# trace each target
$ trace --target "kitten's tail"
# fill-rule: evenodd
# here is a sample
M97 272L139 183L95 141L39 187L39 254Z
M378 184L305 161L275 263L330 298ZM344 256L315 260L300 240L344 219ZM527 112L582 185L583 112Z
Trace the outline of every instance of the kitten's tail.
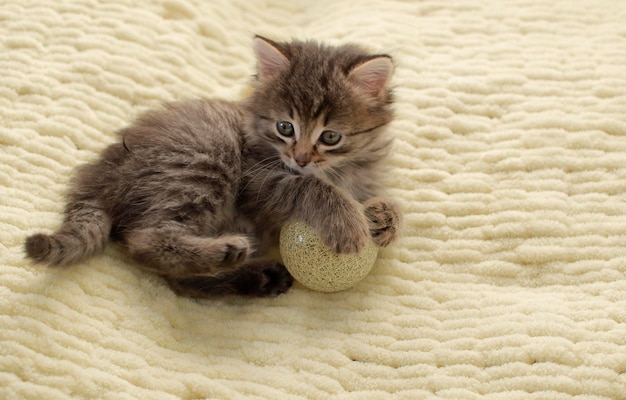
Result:
M53 266L62 266L79 262L102 251L108 239L111 228L111 223L110 219L104 210L92 201L69 204L67 209L65 221L58 231L50 235L40 233L28 237L25 243L26 255L35 261Z

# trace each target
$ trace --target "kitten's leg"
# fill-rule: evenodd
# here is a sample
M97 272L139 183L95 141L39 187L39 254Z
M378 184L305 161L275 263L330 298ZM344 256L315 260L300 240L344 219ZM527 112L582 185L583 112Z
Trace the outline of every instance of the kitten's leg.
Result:
M71 201L66 208L66 217L60 229L51 235L39 233L28 237L25 244L26 253L33 260L53 266L58 266L76 263L102 251L108 239L111 226L110 219L97 200L92 199L81 201Z
M286 292L292 285L293 279L284 266L272 260L266 259L253 259L233 270L213 277L199 276L177 279L169 279L169 283L173 290L179 295L187 297L202 298L232 294L263 297L274 297Z
M378 198L372 198L365 202L365 215L368 219L371 236L376 245L383 247L387 246L397 237L401 220L401 214L397 207L394 203Z
M291 218L300 219L320 233L324 242L332 249L340 253L355 253L364 248L368 242L370 234L367 219L364 214L363 206L347 192L326 181L311 175L296 176L277 172L269 176L269 186L273 190L263 190L254 180L247 187L247 193L242 197L249 202L247 206L251 214L257 209L262 209L256 214L264 218L271 215L271 221L276 224L283 224ZM266 220L259 220L255 222L260 226L267 224Z
M225 235L218 237L202 237L191 234L182 228L162 227L158 228L147 228L130 231L124 234L124 241L132 257L141 263L142 267L165 277L175 279L198 275L216 275L229 270L242 263L253 250L249 239L243 235Z

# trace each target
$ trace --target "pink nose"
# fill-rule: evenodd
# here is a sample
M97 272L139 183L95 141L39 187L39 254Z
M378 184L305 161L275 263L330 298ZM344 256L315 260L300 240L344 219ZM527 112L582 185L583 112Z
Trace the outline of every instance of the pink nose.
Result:
M297 165L301 167L305 167L310 161L310 156L307 154L303 153L299 153L294 157L294 161L295 159Z

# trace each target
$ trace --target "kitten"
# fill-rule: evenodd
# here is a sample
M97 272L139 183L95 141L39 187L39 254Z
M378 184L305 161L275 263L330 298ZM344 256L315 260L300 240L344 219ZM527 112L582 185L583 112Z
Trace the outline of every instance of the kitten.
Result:
M388 84L393 68L390 56L369 54L355 45L329 47L312 41L280 43L257 36L254 41L258 69L251 97L239 103L213 100L193 100L169 103L163 109L150 111L119 133L121 140L105 149L99 160L80 169L71 186L62 227L54 234L35 234L26 240L25 251L32 260L54 266L76 263L102 250L109 237L121 243L140 266L164 277L179 295L195 297L229 294L275 296L288 290L294 280L283 266L265 254L276 243L280 227L291 218L300 219L314 227L329 246L340 253L357 252L363 248L371 236L379 246L387 246L397 235L400 214L395 204L377 197L381 188L380 163L388 152L391 140L384 135L385 126L392 120L392 98Z

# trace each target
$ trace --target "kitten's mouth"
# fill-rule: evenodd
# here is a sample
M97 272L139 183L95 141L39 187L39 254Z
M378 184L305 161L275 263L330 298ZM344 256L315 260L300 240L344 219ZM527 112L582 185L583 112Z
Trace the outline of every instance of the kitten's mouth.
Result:
M298 168L296 168L292 167L285 163L283 163L283 168L288 172L291 174L296 175L303 175L303 172Z
M315 172L319 172L319 168L312 163L310 163L302 167L298 165L291 165L295 163L290 160L286 160L282 159L283 168L292 174L297 175L312 175L317 173Z

